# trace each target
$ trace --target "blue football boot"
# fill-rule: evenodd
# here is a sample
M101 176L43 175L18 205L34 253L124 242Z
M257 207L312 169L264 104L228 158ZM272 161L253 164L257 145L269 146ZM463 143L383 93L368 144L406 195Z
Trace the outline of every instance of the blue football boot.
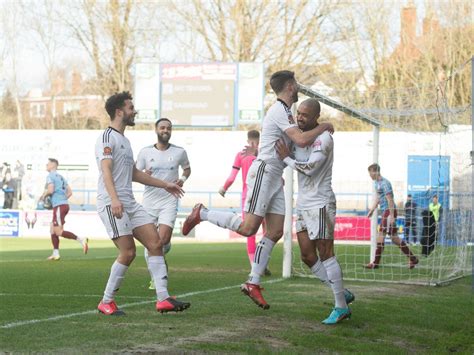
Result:
M349 308L334 308L329 317L322 321L323 324L327 325L331 325L336 324L347 318L349 319L351 316L351 312Z

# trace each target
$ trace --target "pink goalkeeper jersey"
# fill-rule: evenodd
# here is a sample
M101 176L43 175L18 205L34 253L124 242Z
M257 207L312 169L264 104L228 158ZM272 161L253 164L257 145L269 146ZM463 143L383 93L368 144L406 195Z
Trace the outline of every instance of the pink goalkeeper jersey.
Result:
M251 155L247 156L240 152L236 155L230 176L227 179L224 185L224 189L227 190L234 182L236 177L239 170L242 169L243 190L246 191L247 188L246 179L248 171L252 163L256 158L255 156Z

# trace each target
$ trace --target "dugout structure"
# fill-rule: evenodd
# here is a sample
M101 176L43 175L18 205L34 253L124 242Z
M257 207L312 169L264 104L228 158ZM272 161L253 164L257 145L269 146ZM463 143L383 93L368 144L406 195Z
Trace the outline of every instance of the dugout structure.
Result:
M366 174L366 183L353 183L354 196L347 198L338 194L338 187L333 185L338 203L338 218L350 215L354 236L350 238L336 237L336 254L347 280L375 281L429 285L439 285L473 273L473 234L472 223L474 204L473 194L474 106L473 101L466 105L456 105L449 93L463 77L468 74L473 84L474 57L452 71L446 80L431 85L393 90L379 90L371 92L322 92L299 83L300 92L308 97L316 98L324 105L369 124L372 128L372 135L363 143L371 148L371 154L366 154L366 165L358 167ZM392 182L398 215L397 224L399 237L410 243L410 247L421 262L413 269L409 270L407 257L386 237L380 268L375 270L366 269L362 267L374 259L379 215L375 213L371 220L364 222L367 207L357 202L357 195L370 192L374 195L373 185L367 173L367 166L378 162L381 166L381 174ZM290 212L285 219L283 277L296 276L314 277L300 260L299 249L292 233L293 218ZM410 193L417 206L413 220L417 227L415 231L407 229L405 211L406 197ZM292 211L294 207L292 199L295 173L287 168L285 172L287 211ZM426 218L433 195L437 195L443 209L438 221ZM395 175L390 152L396 149L405 153L406 160L394 162L406 178L390 178ZM342 191L348 191L352 187L344 186ZM336 139L336 146L345 144ZM336 222L336 236L339 229Z

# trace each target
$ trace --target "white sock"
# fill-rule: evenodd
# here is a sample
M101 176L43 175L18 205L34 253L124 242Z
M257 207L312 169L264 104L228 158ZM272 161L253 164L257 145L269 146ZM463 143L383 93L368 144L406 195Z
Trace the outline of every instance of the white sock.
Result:
M108 281L104 292L104 296L102 300L105 303L109 303L114 300L114 295L119 288L124 278L125 274L128 269L128 266L118 263L120 262L115 261L112 266Z
M250 283L260 285L260 278L264 273L269 261L271 254L273 248L275 244L275 242L266 237L263 237L257 246L254 259L248 281Z
M242 218L238 215L232 212L227 212L208 210L207 213L207 221L220 227L232 230L236 232L242 223Z
M323 263L322 263L319 258L316 263L311 267L311 271L320 281L326 285L326 286L331 287L331 284L328 279L326 268L325 268Z
M157 300L162 301L169 297L167 286L168 282L167 269L165 262L164 256L148 256L148 265L149 271L152 276L156 288Z
M347 308L347 306L344 295L344 289L343 284L342 271L340 266L335 256L322 262L327 272L328 279L331 284L331 288L332 288L335 299L335 307L340 308Z
M78 236L77 237L76 241L80 244L83 245L83 244L85 240L85 239Z
M59 256L59 249L53 249L53 254L51 255L55 256Z
M200 217L201 221L207 221L208 219L208 214L209 210L207 208L203 207L202 207L200 211Z

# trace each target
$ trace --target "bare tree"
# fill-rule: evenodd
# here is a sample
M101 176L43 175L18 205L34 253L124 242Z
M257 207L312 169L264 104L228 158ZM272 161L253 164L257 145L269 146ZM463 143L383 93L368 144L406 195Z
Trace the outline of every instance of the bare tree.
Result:
M103 95L107 95L115 91L129 90L131 85L131 70L136 54L140 55L143 48L148 46L153 41L158 43L159 33L155 30L157 21L156 12L160 4L152 2L143 2L131 0L109 0L105 1L91 0L82 0L77 2L63 1L62 14L65 23L81 47L85 50L93 65L95 72L96 89ZM150 51L145 50L144 53L150 55ZM153 44L148 47L157 48Z
M207 1L193 0L188 2L169 2L170 11L180 20L177 25L175 21L171 26L180 26L179 31L187 35L177 35L176 39L182 44L183 48L189 48L193 45L198 46L194 49L203 59L215 61L233 61L237 62L260 61L265 63L269 72L290 68L298 71L300 80L304 80L305 72L303 68L327 61L325 41L335 38L334 33L325 29L324 24L329 17L339 6L337 1L322 0L317 2L306 0L301 1L249 0L211 0ZM198 41L192 42L197 37Z
M469 105L469 70L457 71L471 57L474 50L472 39L474 35L474 27L472 23L472 2L464 0L451 0L440 2L427 2L424 18L420 16L413 1L404 6L401 2L388 0L381 2L362 2L346 7L344 19L351 25L346 37L347 57L349 61L356 63L364 78L373 78L373 82L366 82L366 92L353 91L339 94L350 105L365 109L389 125L410 130L439 130L447 123L461 123L466 119L459 115L453 120L444 119L438 112L449 111L448 107L460 109ZM401 13L394 12L393 7L399 7ZM393 24L402 24L399 33L397 26Z
M0 2L1 9L0 12L0 35L3 39L3 48L1 48L1 53L2 63L0 67L0 72L3 72L6 78L12 94L16 107L16 125L19 130L25 128L23 118L19 97L19 88L18 69L17 64L21 49L19 46L19 40L23 34L21 10L17 3L13 2Z
M36 52L41 54L44 67L47 73L48 82L50 86L51 107L50 128L55 129L57 125L58 114L56 111L56 96L64 93L65 76L65 71L60 70L59 55L64 46L64 38L60 36L63 28L57 17L60 3L49 0L36 1L34 7L30 1L24 1L20 3L25 21L28 24L26 29L29 30L30 38L30 44Z

